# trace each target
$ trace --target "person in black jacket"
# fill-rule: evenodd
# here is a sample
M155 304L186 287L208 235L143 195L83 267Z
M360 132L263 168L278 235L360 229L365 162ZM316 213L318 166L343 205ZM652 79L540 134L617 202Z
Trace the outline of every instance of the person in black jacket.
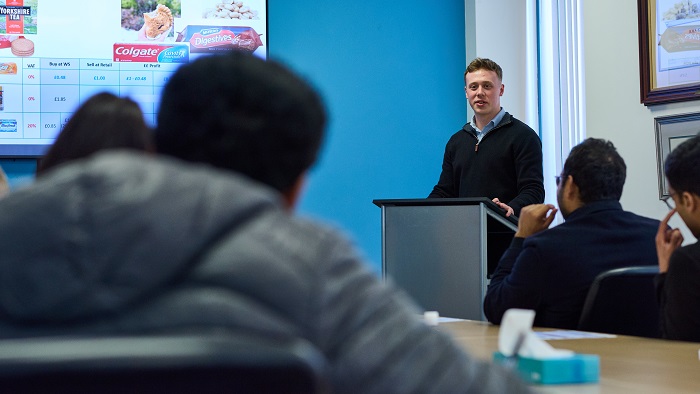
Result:
M501 67L491 59L476 58L469 65L464 74L466 98L474 112L474 119L451 137L446 145L440 178L428 198L485 197L491 198L498 206L507 211L505 216L518 215L523 206L544 202L543 167L542 147L539 137L529 126L513 117L500 106L500 98L504 92Z
M589 288L597 275L608 270L635 265L656 265L656 253L654 241L659 221L624 211L619 201L626 177L626 165L611 142L590 138L572 149L557 180L557 202L565 222L548 230L558 210L552 204L536 204L524 208L519 218L518 229L510 246L501 258L489 284L484 302L484 313L490 322L500 324L505 311L511 308L531 309L536 311L535 326L576 329Z
M677 212L695 238L700 238L700 134L681 144L670 153L665 162L665 172L669 193L665 200L671 210L662 221L656 237L656 241L659 269L659 274L656 279L657 291L660 308L662 337L669 339L700 342L700 242L681 247L683 240L680 230L667 228L667 222Z

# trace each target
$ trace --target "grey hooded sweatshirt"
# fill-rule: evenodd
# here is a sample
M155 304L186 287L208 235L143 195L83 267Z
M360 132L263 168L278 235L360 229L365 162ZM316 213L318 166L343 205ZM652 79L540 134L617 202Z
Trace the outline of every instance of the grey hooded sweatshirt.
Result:
M331 386L336 393L515 393L529 390L517 378L499 367L477 361L459 349L447 335L427 326L417 318L419 312L405 295L370 272L348 241L334 230L290 215L282 206L278 193L235 174L165 158L119 152L102 154L55 169L30 186L14 192L0 202L0 337L8 338L44 335L178 333L215 329L242 331L260 335L304 337L327 358Z

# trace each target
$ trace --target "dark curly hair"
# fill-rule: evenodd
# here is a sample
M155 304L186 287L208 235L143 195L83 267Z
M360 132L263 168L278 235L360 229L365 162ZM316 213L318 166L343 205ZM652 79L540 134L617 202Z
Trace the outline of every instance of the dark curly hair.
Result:
M563 178L571 175L579 189L581 201L585 203L602 200L619 200L621 196L626 177L626 164L612 143L602 139L589 138L572 149L564 165L562 173Z
M682 143L670 152L665 161L664 170L668 184L677 192L690 192L700 196L700 134Z

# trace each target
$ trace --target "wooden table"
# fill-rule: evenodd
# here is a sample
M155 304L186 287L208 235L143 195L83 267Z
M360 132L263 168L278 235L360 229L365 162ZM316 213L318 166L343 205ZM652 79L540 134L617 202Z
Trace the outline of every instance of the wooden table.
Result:
M537 385L537 389L544 393L700 393L700 362L699 357L700 343L681 342L626 336L618 336L611 338L557 340L548 341L553 347L573 350L579 353L596 354L600 356L600 382L596 384L564 385ZM438 329L450 333L460 345L473 355L482 359L491 360L493 352L497 350L499 327L483 322L464 320L439 324Z

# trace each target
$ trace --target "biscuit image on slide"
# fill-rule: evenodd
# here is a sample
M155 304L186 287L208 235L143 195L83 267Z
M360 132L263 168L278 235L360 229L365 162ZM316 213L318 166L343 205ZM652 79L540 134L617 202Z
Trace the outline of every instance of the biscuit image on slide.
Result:
M147 39L152 40L156 40L162 36L166 36L171 30L173 25L173 18L171 10L166 5L159 4L153 12L144 14L144 23L143 30Z
M34 54L34 42L28 39L23 36L21 36L11 42L11 51L15 56L26 57L30 56Z
M174 31L181 17L181 2L177 0L122 0L121 17L121 35L120 40L125 42L146 41L155 42L174 41Z

